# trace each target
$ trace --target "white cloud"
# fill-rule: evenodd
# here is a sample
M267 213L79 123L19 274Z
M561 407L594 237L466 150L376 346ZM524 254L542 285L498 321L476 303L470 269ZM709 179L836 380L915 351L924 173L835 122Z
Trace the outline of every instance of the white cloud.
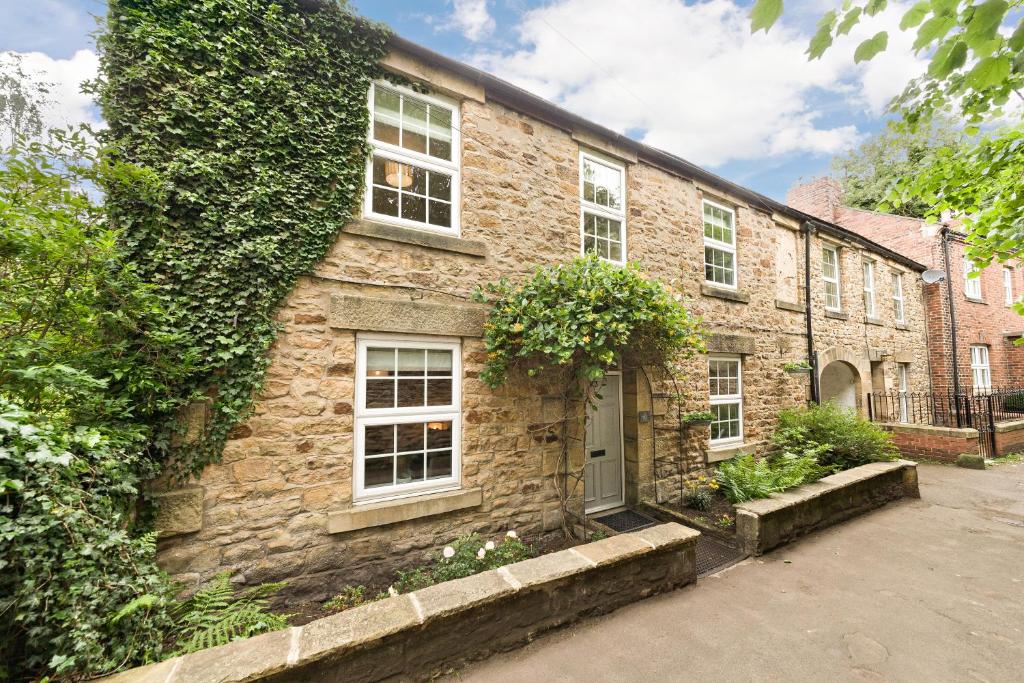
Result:
M0 53L0 60L9 60L12 54L20 57L22 70L36 81L50 84L49 97L52 101L43 113L44 125L48 128L88 123L97 128L103 124L92 96L81 92L80 87L83 81L95 78L98 72L99 60L95 52L83 49L77 51L70 59L55 59L41 52L12 53L8 52Z
M495 21L488 11L487 0L453 0L453 11L451 19L452 25L468 39L475 42L487 37L492 33L495 27Z
M904 7L898 4L854 29L852 35L841 38L822 60L808 62L805 54L810 32L782 22L766 34L750 35L748 9L728 0L706 0L688 5L681 0L559 0L525 13L517 29L519 48L511 52L481 50L472 60L479 66L619 132L643 130L643 141L704 164L717 165L731 160L758 159L790 153L833 154L853 146L861 136L850 122L856 114L880 115L889 99L900 91L908 78L920 73L924 64L909 52L911 37L896 35ZM890 50L865 65L854 66L852 56L856 44L883 28L890 28Z

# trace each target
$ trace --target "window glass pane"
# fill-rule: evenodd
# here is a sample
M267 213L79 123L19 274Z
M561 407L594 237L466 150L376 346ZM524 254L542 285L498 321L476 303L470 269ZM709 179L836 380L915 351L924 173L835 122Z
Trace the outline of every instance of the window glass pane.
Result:
M585 157L583 158L584 199L609 208L617 210L622 208L622 174L620 170Z
M364 486L368 488L392 485L394 482L393 472L394 464L394 457L386 457L382 458L369 458L364 461Z
M398 455L396 459L396 484L406 484L424 480L424 453L419 453Z
M398 192L386 190L376 186L373 188L372 203L372 209L374 213L391 216L398 216Z
M392 348L376 348L372 347L367 349L367 377L386 377L395 375L395 350Z
M422 376L425 372L425 365L426 351L421 349L398 349L398 374L401 376Z
M608 231L609 223L608 219L601 217L595 217L596 227L596 235L601 238L608 238Z
M618 221L607 219L607 233L610 240L617 242L621 242L621 223Z
M596 235L596 218L593 214L585 213L584 216L584 230L585 234L592 235Z
M592 253L596 252L596 238L589 236L585 236L584 241L584 253Z
M452 476L452 452L449 450L428 453L427 478L443 478Z
M425 386L425 380L421 378L415 379L402 378L398 380L397 399L397 407L404 407L423 406L425 398L424 394Z
M419 222L426 222L426 199L409 194L402 193L401 202L401 217L407 219Z
M405 95L402 110L402 147L417 152L425 153L427 149L427 104Z
M366 425L364 435L364 451L366 455L385 454L390 454L395 452L394 443L394 425Z
M609 259L616 261L622 261L622 253L621 244L617 242L611 242L609 246Z
M395 383L393 379L379 379L367 378L366 385L366 408L393 408L395 405Z
M404 191L421 195L427 195L427 171L418 167L402 164L402 171L403 175L402 182Z
M429 172L429 197L446 201L451 201L451 176L437 172Z
M452 424L449 420L445 422L433 422L427 423L427 449L451 448L452 444Z
M427 366L429 375L452 375L452 352L445 350L429 350L427 357Z
M448 109L438 106L431 106L429 118L430 155L445 160L451 160L452 126L452 113Z
M452 404L452 379L432 379L428 381L428 388L427 405L432 406L442 406Z
M374 139L394 145L399 145L399 119L400 97L398 93L384 88L376 87L374 97Z
M451 207L448 203L436 201L430 201L429 208L429 223L441 227L451 227Z
M397 424L397 451L402 452L423 450L424 446L424 437L425 425L422 423Z

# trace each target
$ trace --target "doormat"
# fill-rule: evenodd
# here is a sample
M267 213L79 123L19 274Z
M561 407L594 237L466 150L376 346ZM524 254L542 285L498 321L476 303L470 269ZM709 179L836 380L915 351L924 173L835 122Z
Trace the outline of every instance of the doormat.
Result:
M612 529L617 532L627 532L639 530L653 525L658 522L632 510L627 509L600 517L595 518L595 521Z
M739 561L745 557L743 553L725 543L706 534L701 534L697 541L696 560L698 577L704 577Z

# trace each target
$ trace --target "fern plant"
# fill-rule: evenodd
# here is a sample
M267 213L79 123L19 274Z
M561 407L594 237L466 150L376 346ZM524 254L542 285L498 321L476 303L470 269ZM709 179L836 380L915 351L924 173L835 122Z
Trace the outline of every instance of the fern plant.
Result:
M249 589L237 595L230 583L229 574L225 572L217 575L210 583L178 607L175 614L180 630L177 635L175 656L190 653L288 627L287 615L280 615L267 611L269 599L283 587L284 583L266 583Z

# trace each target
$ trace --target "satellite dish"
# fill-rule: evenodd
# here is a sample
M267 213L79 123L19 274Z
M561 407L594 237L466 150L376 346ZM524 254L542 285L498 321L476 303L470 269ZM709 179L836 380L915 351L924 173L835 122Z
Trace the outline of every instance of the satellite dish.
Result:
M945 271L935 269L931 269L923 272L920 277L925 284L933 284L941 281L945 279Z

